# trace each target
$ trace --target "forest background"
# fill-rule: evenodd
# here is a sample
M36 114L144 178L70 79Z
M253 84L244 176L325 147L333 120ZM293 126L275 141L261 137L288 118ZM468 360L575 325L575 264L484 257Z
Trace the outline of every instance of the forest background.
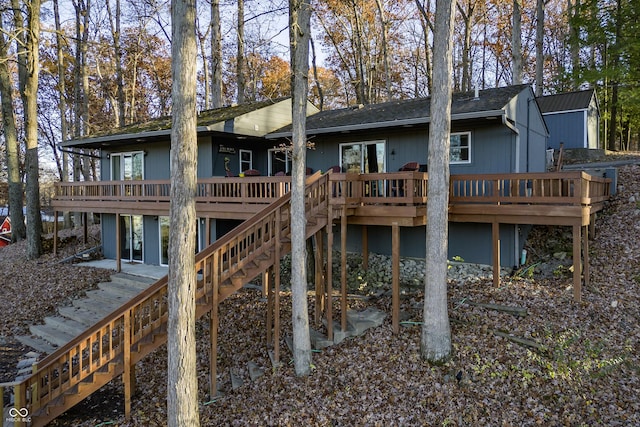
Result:
M40 164L41 204L47 207L52 182L60 180L96 180L99 173L94 158L61 152L60 141L108 132L120 127L171 114L170 0L50 0L43 3L38 17L40 28L37 42L40 65L37 94L37 129ZM532 83L538 95L592 88L597 90L601 113L602 148L613 150L637 150L640 113L640 3L630 0L462 0L457 2L454 42L454 91L503 86L519 82ZM431 52L435 1L411 0L328 0L314 3L309 99L320 108L329 109L430 95L432 63ZM290 96L287 2L280 0L198 1L197 35L198 41L198 106L202 110L238 103ZM17 132L21 182L25 176L25 109L19 88L20 63L25 45L21 16L28 23L32 1L0 0L2 46L0 74L8 79ZM0 155L1 182L7 182L6 155ZM3 120L0 148L7 151L6 116Z

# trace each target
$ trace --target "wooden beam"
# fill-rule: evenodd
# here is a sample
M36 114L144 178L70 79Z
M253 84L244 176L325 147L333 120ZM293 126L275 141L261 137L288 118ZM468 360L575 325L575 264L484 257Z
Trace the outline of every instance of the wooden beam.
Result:
M58 236L58 211L54 211L54 220L53 241L53 253L54 257L57 256ZM0 420L2 419L0 416Z
M368 228L365 224L362 227L362 252L363 264L363 268L366 272L368 269L368 260L369 256L368 239Z
M333 229L333 223L330 221L327 227L327 254L326 277L326 310L327 332L327 339L331 342L333 339L333 316L332 312L333 304L333 279L332 277L333 269L332 265L333 257L332 251L334 242Z
M346 314L347 308L347 246L346 242L347 238L347 222L346 211L343 209L341 217L341 300L341 328L344 333L347 328L347 318Z
M205 247L206 247L210 246L211 242L211 220L209 216L205 216Z
M273 345L273 302L274 302L273 287L270 279L273 272L273 265L267 269L266 274L266 280L264 283L266 290L267 311L266 314L266 327L267 331L266 334L267 345Z
M217 344L219 324L219 258L219 254L212 259L212 306L210 312L210 335L209 356L210 360L209 381L209 397L212 401L217 395Z
M116 241L116 272L121 272L122 263L121 262L121 231L120 218L120 214L116 214L116 237L115 235Z
M400 291L399 286L399 279L400 239L399 226L397 222L392 224L392 324L394 334L399 334Z
M131 415L131 399L133 391L132 382L132 374L131 347L131 334L132 330L131 326L131 309L124 312L124 337L123 360L123 365L124 373L123 371L124 393L124 406L125 418L129 419Z
M280 208L276 212L276 217L275 224L276 228L275 243L274 266L274 336L274 360L277 365L280 359L280 289L281 271L280 267L281 251L280 252L282 235L281 234L282 224L281 226L282 218Z
M83 226L83 243L86 244L88 243L88 214L87 212L83 212L82 216Z
M496 220L492 224L492 252L493 268L493 284L496 288L500 286L500 233L499 224Z
M316 326L320 325L323 310L324 308L324 301L323 294L324 290L323 275L323 266L324 242L322 230L321 230L315 233L315 252L314 250L315 261L314 265L315 269L315 303L314 318Z
M589 245L589 226L585 226L583 234L583 274L585 287L588 287L590 282L590 268Z
M574 267L573 275L573 284L574 302L581 302L581 230L582 226L578 224L573 226L573 269Z

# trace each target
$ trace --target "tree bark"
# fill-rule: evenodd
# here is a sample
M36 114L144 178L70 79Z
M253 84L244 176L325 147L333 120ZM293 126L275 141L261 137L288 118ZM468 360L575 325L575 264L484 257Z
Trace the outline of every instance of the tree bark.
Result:
M515 85L522 83L523 71L522 45L521 38L521 0L514 0L513 3L512 28L512 56L513 70L512 83Z
M122 51L120 42L121 30L120 24L121 22L121 11L120 0L115 0L116 2L115 17L112 12L110 4L110 0L105 0L106 8L108 13L114 47L116 75L117 93L117 110L115 127L120 127L126 125L125 111L126 99L124 89L124 78L122 64Z
M69 138L68 123L66 115L67 110L66 95L65 72L64 64L63 39L59 9L59 0L53 0L54 12L54 17L56 32L56 59L58 75L58 83L57 88L59 95L59 99L58 108L60 116L60 125L61 141L65 141ZM66 152L62 152L62 170L60 178L61 182L69 182L69 154ZM71 222L70 213L66 210L63 215L64 221L64 228L71 228Z
M12 230L11 238L12 242L23 240L26 238L26 230L23 211L23 186L20 173L19 144L18 140L13 107L13 92L8 61L0 60L0 95L1 101L4 136L6 146L7 168L9 191L9 215L12 221L11 232ZM4 35L2 23L2 15L0 12L0 58L7 58L8 48Z
M300 376L309 374L311 367L311 353L308 312L306 266L306 219L304 198L305 188L306 154L306 110L308 86L310 24L311 8L309 0L289 0L290 34L293 96L292 103L292 136L293 150L291 204L292 281L291 285L292 291L293 355L296 374Z
M429 169L426 240L426 271L425 280L424 319L421 335L421 354L424 359L433 362L445 361L451 355L451 336L447 305L447 266L448 232L449 165L451 94L452 80L452 44L455 7L452 0L437 0L436 5L434 47L433 91L431 98L431 120L429 130L428 165Z
M27 25L25 29L25 75L24 86L21 90L22 94L25 124L25 133L26 153L25 157L26 183L27 257L32 260L40 257L42 253L42 222L40 204L39 179L38 134L37 107L37 96L40 70L39 59L40 13L40 0L32 0L25 3L27 18ZM13 13L20 13L18 10Z
M385 14L384 8L382 4L382 0L376 0L376 3L379 15L381 27L382 27L382 41L383 59L386 96L385 99L387 101L391 101L392 97L392 92L391 94L392 86L389 60L388 53L388 23L386 19Z
M244 46L244 0L238 0L237 11L237 49L236 70L237 92L237 103L241 104L245 102L245 85L246 87L244 72L245 67Z
M536 9L536 63L535 90L535 95L538 97L543 95L544 60L544 32L545 10L545 0L537 0Z
M172 0L172 103L173 107L171 141L171 190L169 252L169 279L168 360L168 425L172 427L199 426L196 361L195 320L195 296L196 280L195 263L196 215L195 202L197 171L197 110L196 99L197 53L195 29L196 11L196 0Z
M220 14L220 0L212 0L211 3L211 108L219 108L223 106L222 79L222 69L223 65L222 52L222 40Z

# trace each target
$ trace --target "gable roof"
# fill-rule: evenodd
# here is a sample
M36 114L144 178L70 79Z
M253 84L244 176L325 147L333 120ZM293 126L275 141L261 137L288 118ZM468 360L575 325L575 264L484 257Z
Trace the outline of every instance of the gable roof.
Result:
M542 113L543 114L566 111L587 110L589 107L595 94L595 89L590 89L588 90L578 91L549 95L536 98L537 102Z
M291 98L279 98L281 99L252 102L203 111L198 114L197 121L197 130L198 134L219 132L230 135L260 137L291 122ZM64 142L60 145L67 147L100 148L106 146L121 145L133 142L147 142L171 137L172 117L162 117L143 123L135 124ZM308 105L308 110L310 114L318 111L312 105Z
M307 118L306 125L307 133L312 134L339 132L366 129L430 123L430 97L420 98L400 100L376 104L354 106L342 109L321 111ZM479 91L477 99L473 91L456 93L452 94L451 120L458 120L499 116L505 113L504 107L517 95L531 85L524 84L484 90ZM287 126L265 136L269 138L277 138L291 136L291 126Z

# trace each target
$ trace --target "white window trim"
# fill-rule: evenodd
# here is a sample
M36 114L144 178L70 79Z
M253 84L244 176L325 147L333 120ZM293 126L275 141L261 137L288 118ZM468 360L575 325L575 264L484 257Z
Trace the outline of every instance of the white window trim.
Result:
M252 150L240 149L239 152L239 172L241 173L245 171L246 170L253 169L253 154ZM247 168L243 168L243 165L242 167L244 161L242 160L243 156L243 153L248 153L250 158L249 163L249 167Z
M462 161L451 161L450 159L450 164L471 164L472 162L472 140L471 133L472 132L469 131L465 132L455 132L450 134L450 137L458 135L467 135L468 143L468 160ZM451 146L450 149L451 151Z

